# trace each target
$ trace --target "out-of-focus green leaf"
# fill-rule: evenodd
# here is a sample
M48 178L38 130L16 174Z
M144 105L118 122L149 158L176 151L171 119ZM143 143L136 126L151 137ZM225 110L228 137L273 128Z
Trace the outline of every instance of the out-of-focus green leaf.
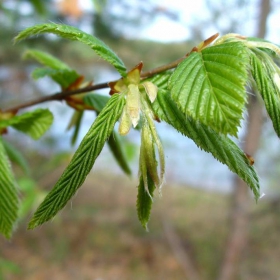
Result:
M4 128L10 126L22 132L27 134L31 137L36 140L40 138L49 128L51 125L53 121L53 116L51 112L47 109L37 109L31 112L27 112L21 115L12 117L12 118L5 120L0 120L0 128Z
M144 228L147 230L148 228L147 229L148 222L150 218L151 209L153 201L152 198L154 191L156 188L148 172L147 176L148 192L147 192L143 178L143 176L140 176L139 181L138 191L137 202L137 208L138 218Z
M18 180L18 182L19 188L22 195L21 200L21 204L19 210L19 218L21 219L27 216L30 212L36 208L46 195L45 191L41 189L36 185L35 181L28 177L23 177Z
M105 60L115 67L118 72L124 77L126 76L126 68L124 64L120 58L103 42L97 38L78 29L74 27L62 24L49 23L47 24L41 24L30 27L26 29L21 32L16 36L15 41L19 41L27 38L28 37L46 33L51 33L67 39L75 41L79 41L87 45L93 49L96 53L98 55Z
M6 238L10 238L16 221L18 217L19 202L17 190L15 181L5 149L3 144L2 137L0 137L0 231Z
M76 143L80 128L82 119L83 117L84 111L79 111L75 110L73 114L71 119L67 128L67 130L69 130L73 127L74 127L74 131L72 136L71 139L71 144L72 146Z
M24 59L33 59L39 62L39 63L52 69L59 70L65 69L68 70L73 70L66 64L60 60L49 54L45 52L44 52L38 50L30 49L26 51L25 52L23 56Z
M38 208L29 224L29 230L49 220L55 216L59 210L61 210L72 197L83 183L93 166L103 147L106 141L112 133L115 124L120 117L125 103L125 100L122 95L114 94L110 99L105 108L99 114L80 144L71 161L54 187Z
M128 161L125 154L123 144L122 146L122 142L120 139L119 135L113 131L113 132L107 141L110 149L115 159L121 168L127 175L131 175L131 170L129 166Z
M36 0L29 0L29 1L33 6L36 12L41 16L45 16L47 9L46 9L44 1Z
M26 59L30 58L34 59L46 67L35 69L32 73L32 78L37 79L47 76L49 76L63 88L67 88L77 80L80 76L76 71L72 69L66 64L60 60L49 54L41 51L31 49L25 52L24 57Z
M29 167L27 162L22 153L13 145L9 143L3 139L3 144L5 149L8 156L11 161L17 163L22 169L25 173L27 176L30 172Z
M95 12L99 14L102 12L105 7L107 3L107 0L92 0L94 7Z
M103 108L104 108L108 101L109 101L110 97L99 94L94 93L92 94L87 94L83 99L84 103L94 108L98 114Z

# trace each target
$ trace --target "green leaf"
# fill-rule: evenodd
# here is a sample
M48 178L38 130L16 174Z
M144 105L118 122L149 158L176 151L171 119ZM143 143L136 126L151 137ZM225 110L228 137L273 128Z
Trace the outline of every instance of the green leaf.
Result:
M269 56L264 53L255 50L254 52L258 54L257 55L252 52L251 59L251 72L254 80L256 84L257 88L263 99L267 111L272 121L274 129L279 138L280 136L280 83L279 70L275 68L277 67L274 63Z
M34 59L43 65L48 67L34 69L32 73L32 78L37 79L47 76L51 77L54 81L58 83L62 88L66 88L76 81L80 76L76 71L72 69L66 64L60 60L51 55L40 51L31 49L25 52L24 57L26 59L30 58Z
M4 128L10 126L22 132L27 134L31 137L36 140L40 138L49 128L51 125L53 121L53 116L51 112L47 109L37 109L34 111L25 113L21 115L17 116L15 116L7 120L1 120L0 123L0 128Z
M33 0L29 0L29 1L33 6L36 12L41 16L45 16L47 11L47 9L45 5L47 3L44 3L44 1Z
M108 101L109 101L110 97L99 94L94 93L92 94L87 94L83 99L83 100L85 104L90 106L94 108L98 113L104 108Z
M229 43L214 46L203 49L202 52L193 52L182 62L178 65L170 79L169 84L172 98L183 113L211 127L218 132L236 136L241 119L246 100L246 94L245 85L247 81L247 69L249 62L247 47L240 42L231 42Z
M167 91L161 90L158 94L156 101L152 105L159 118L165 121L187 137L193 140L197 146L207 152L211 153L217 160L226 165L227 165L230 170L235 173L246 182L253 192L257 201L259 197L259 184L258 177L254 168L251 166L249 161L243 151L231 140L225 136L218 133L209 127L189 117L186 118L182 112L178 110L177 106L172 100L169 93Z
M61 210L72 197L83 183L86 177L92 168L106 141L112 133L115 124L121 115L125 102L125 100L122 95L114 94L110 99L105 108L100 113L81 142L70 163L54 187L38 208L29 224L29 230L49 220L56 215L59 210Z
M152 205L153 201L152 199L154 191L156 187L160 188L163 180L165 168L164 155L162 146L160 141L157 135L151 115L147 111L147 106L142 101L143 109L143 123L141 131L141 142L139 162L139 181L137 203L138 218L144 228L147 230L147 226L149 219ZM158 164L155 149L155 145L157 148L159 153L160 165L160 174L158 174Z
M79 41L87 45L93 49L99 56L108 62L115 67L118 72L124 77L126 76L126 69L124 64L120 58L103 42L97 38L78 29L74 27L61 24L50 23L46 24L40 24L26 29L19 33L15 40L15 41L19 41L31 36L33 36L45 33L51 33L67 39L75 41Z
M280 58L280 46L269 41L264 39L253 37L247 37L246 40L245 44L253 51L260 50L265 53L274 58Z
M65 69L61 70L56 70L48 68L36 68L32 73L32 78L36 80L42 78L46 76L48 76L51 78L64 89L66 89L67 88L77 80L79 76L74 70L69 70Z
M115 159L119 165L122 170L123 170L125 174L130 175L131 175L131 170L128 163L124 150L122 143L118 134L113 131L111 135L108 140L108 144L111 151Z
M70 130L73 126L74 128L74 132L71 138L71 145L73 146L76 142L79 132L83 115L84 111L79 111L75 110L73 114L69 124L68 125L67 130Z
M138 189L137 204L137 208L138 218L142 225L147 231L147 226L150 216L151 209L153 201L152 198L154 191L156 188L149 174L147 174L147 180L149 193L147 192L143 178L143 176L140 176L140 179Z
M64 69L69 70L73 70L66 64L60 60L49 54L41 51L30 49L26 51L25 52L23 56L24 59L33 59L37 61L43 65L55 70L60 70Z
M27 176L30 172L29 167L27 162L22 153L13 145L9 143L3 139L3 144L7 154L11 161L17 163L22 169L25 173Z
M3 144L2 137L0 137L0 175L1 173L0 180L0 231L6 238L10 238L16 221L18 217L19 201L15 181L6 152Z
M140 174L142 174L143 179L146 186L146 190L149 194L148 182L145 181L147 181L146 174L149 174L155 186L158 187L160 186L160 180L158 174L157 168L158 164L156 157L154 144L154 140L148 123L144 116L144 119L141 131L141 138L140 159Z
M120 167L124 172L125 174L130 175L131 175L131 171L126 157L122 143L122 142L119 137L118 134L113 131L112 135L109 137L108 142L107 140L110 149L115 159ZM104 107L105 107L110 98L107 96L102 95L94 93L92 94L87 94L83 99L84 103L94 108L98 114Z

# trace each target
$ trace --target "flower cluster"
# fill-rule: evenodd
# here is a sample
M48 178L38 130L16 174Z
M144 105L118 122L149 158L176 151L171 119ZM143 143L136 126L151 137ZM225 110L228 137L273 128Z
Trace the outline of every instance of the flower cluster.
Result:
M141 82L141 72L143 65L142 61L128 73L127 76L115 82L108 83L111 89L110 94L118 93L126 95L126 104L121 117L119 129L119 133L122 135L126 135L130 130L131 126L135 127L139 124L141 109L142 108L141 101L141 93L143 88L152 103L153 103L156 98L158 89L156 85L151 82L147 81Z

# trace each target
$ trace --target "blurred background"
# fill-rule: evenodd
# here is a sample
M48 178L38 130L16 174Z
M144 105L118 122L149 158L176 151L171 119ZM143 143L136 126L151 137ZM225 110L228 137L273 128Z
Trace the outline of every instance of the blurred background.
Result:
M38 107L49 107L55 117L54 125L43 138L36 142L13 130L3 137L22 153L21 163L13 164L22 197L21 219L11 241L6 241L0 236L0 279L94 279L98 280L155 279L224 279L279 279L280 271L279 263L280 255L279 235L280 191L279 185L280 171L280 144L269 120L254 93L249 91L250 97L238 143L244 150L255 158L255 166L260 177L262 192L266 195L256 204L250 192L228 169L206 153L197 148L193 142L179 134L166 124L160 123L157 128L165 148L166 160L166 181L162 197L156 196L149 225L149 233L143 229L137 219L136 208L139 132L133 130L124 140L125 150L135 176L128 178L121 171L107 147L103 150L90 175L71 203L51 222L32 231L27 231L26 226L33 211L60 176L82 138L95 118L95 113L86 112L76 146L72 147L70 139L74 131L66 131L73 111L62 102L44 103ZM59 58L91 82L99 83L117 79L118 73L95 55L93 51L82 44L61 39L48 35L33 38L14 46L12 40L23 29L39 23L53 22L73 25L104 40L124 61L128 69L143 61L146 70L168 63L182 56L201 41L218 32L222 35L230 33L261 37L280 45L280 0L237 0L233 1L211 0L182 1L136 0L60 0L21 0L0 0L0 109L5 109L35 98L61 91L48 77L34 82L29 75L38 65L34 61L21 59L25 49L34 48L45 51Z

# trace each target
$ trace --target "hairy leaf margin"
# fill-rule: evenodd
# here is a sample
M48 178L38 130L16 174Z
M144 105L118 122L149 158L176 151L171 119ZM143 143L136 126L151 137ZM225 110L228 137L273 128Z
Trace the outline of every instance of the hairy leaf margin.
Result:
M193 140L199 148L212 154L217 160L226 165L227 165L230 170L235 173L246 182L253 192L256 200L260 197L259 189L260 189L258 177L254 168L244 153L232 140L225 136L217 133L216 131L197 121L196 121L190 117L185 117L183 113L178 109L176 104L172 100L169 93L164 90L160 90L156 100L152 105L155 112L158 117L166 122L187 137Z
M32 229L54 217L66 204L71 199L78 189L83 183L94 164L96 159L99 155L106 141L112 133L115 124L121 115L125 102L125 100L122 95L114 94L110 99L106 106L97 117L82 141L75 153L71 161L56 184L41 204L36 211L29 224L28 228Z
M47 109L36 109L36 110L19 115L6 120L0 120L0 128L5 128L9 126L11 126L16 129L26 134L27 134L35 140L39 139L50 127L52 124L53 120L53 116L51 112Z
M249 57L247 48L242 42L231 42L213 46L204 49L200 52L192 52L186 59L182 61L174 71L169 81L169 88L171 91L171 97L178 107L183 113L204 124L210 126L219 133L228 134L236 136L241 120L247 97L245 87L248 77L247 70L249 63Z
M13 173L11 169L10 163L4 147L2 137L0 137L0 196L0 232L8 239L10 238L16 221L18 217L19 205L18 190L17 192L16 184Z
M124 77L126 76L126 68L122 60L102 41L97 38L78 29L74 27L68 25L52 23L48 23L46 24L41 24L30 27L24 30L17 35L14 40L17 42L27 38L28 37L46 33L50 33L55 34L63 38L75 41L79 41L82 43L87 45L96 52L96 54L115 67L118 72Z

